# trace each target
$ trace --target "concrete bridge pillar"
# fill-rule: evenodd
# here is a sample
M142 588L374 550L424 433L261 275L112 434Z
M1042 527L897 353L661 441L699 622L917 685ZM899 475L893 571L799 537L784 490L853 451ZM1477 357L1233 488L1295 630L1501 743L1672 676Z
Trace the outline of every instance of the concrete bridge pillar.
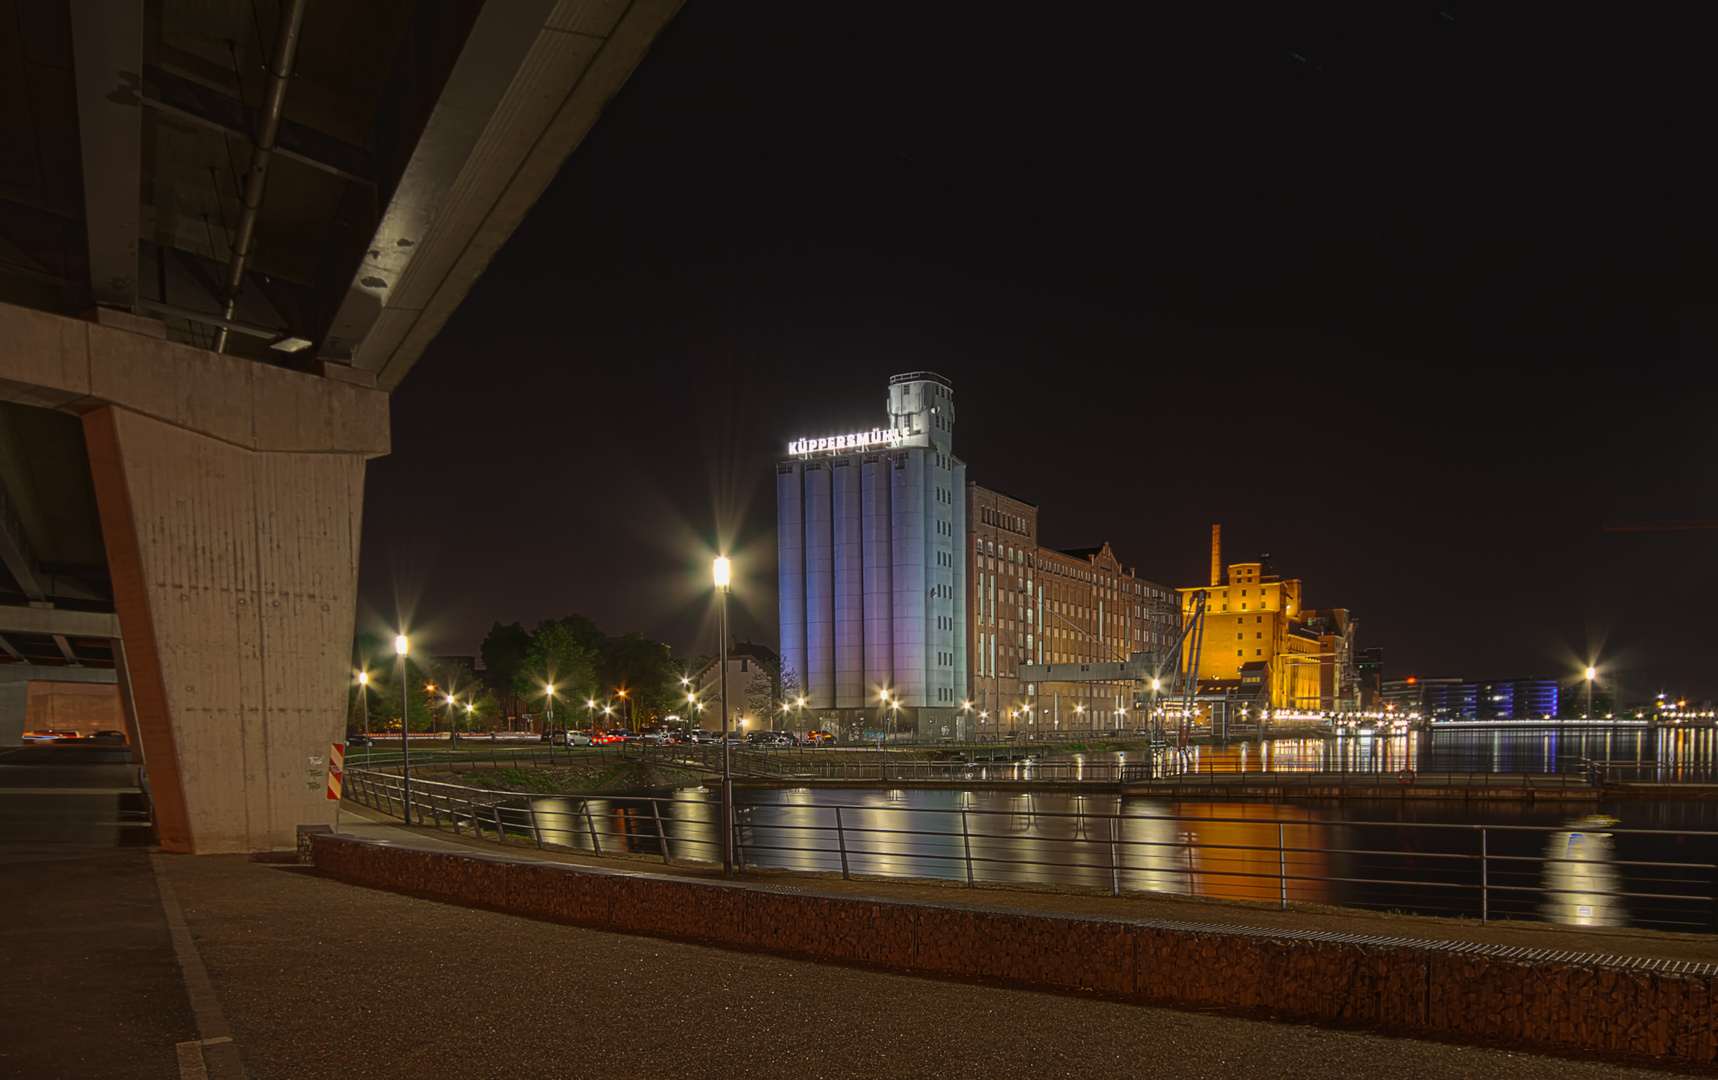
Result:
M299 824L332 823L336 804L324 798L326 755L345 730L365 461L388 451L387 396L342 369L319 376L165 341L146 319L108 327L0 304L0 390L10 399L81 414L130 683L130 704L151 783L161 844L167 850L201 853L292 848Z
M333 804L324 797L328 748L345 730L365 460L358 454L253 451L111 405L86 413L83 418L128 665L135 715L157 806L159 841L168 851L263 851L295 846L295 825L333 822Z

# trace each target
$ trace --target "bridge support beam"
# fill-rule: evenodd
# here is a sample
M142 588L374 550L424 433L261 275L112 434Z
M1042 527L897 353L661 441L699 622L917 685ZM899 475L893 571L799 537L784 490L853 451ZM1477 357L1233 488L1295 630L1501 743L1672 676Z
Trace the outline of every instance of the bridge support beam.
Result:
M345 729L365 461L359 454L257 453L110 405L83 416L127 659L137 726L150 772L160 842L166 850L205 852L271 850L295 846L295 825L334 823L334 804L325 799L325 757Z
M167 850L202 853L294 848L299 824L332 823L336 805L324 796L328 748L346 729L365 462L389 449L387 395L344 379L288 370L167 341L148 332L73 320L0 304L0 397L78 414L82 419L125 657L132 716L148 769L161 844Z

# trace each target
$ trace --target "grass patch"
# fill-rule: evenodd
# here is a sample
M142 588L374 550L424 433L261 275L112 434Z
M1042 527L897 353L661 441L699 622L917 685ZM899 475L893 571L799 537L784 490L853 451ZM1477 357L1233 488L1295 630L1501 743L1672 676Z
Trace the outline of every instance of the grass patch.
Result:
M518 768L460 774L460 780L468 786L486 789L546 793L552 793L561 790L553 778L538 771L528 771Z

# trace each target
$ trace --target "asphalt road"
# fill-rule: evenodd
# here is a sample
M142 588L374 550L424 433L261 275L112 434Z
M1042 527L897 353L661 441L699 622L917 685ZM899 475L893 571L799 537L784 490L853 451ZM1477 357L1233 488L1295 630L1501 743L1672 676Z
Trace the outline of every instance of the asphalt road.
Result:
M1104 1077L1270 1078L1537 1077L1565 1079L1664 1076L1661 1070L1202 1013L1148 1008L1095 999L919 978L586 930L347 885L298 867L234 857L178 858L167 867L252 1079L332 1077L507 1078L741 1077L745 1078Z

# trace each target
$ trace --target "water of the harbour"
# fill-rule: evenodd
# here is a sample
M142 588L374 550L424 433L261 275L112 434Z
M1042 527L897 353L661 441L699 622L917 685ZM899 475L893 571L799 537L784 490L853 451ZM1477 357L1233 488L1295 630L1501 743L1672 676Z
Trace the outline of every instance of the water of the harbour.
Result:
M1602 799L1596 802L1465 802L1439 799L1302 803L1179 801L1102 792L873 788L744 789L737 795L740 853L750 867L832 872L868 874L980 882L1075 886L1259 901L1310 902L1429 914L1542 919L1577 925L1631 925L1700 932L1718 930L1718 801ZM1551 772L1573 755L1666 764L1670 772L1711 769L1711 731L1612 730L1588 732L1477 732L1334 740L1287 740L1210 750L1252 768L1350 768ZM590 851L593 826L604 849L660 856L665 842L674 859L719 859L714 789L685 789L669 800L541 797L533 801L546 840Z

